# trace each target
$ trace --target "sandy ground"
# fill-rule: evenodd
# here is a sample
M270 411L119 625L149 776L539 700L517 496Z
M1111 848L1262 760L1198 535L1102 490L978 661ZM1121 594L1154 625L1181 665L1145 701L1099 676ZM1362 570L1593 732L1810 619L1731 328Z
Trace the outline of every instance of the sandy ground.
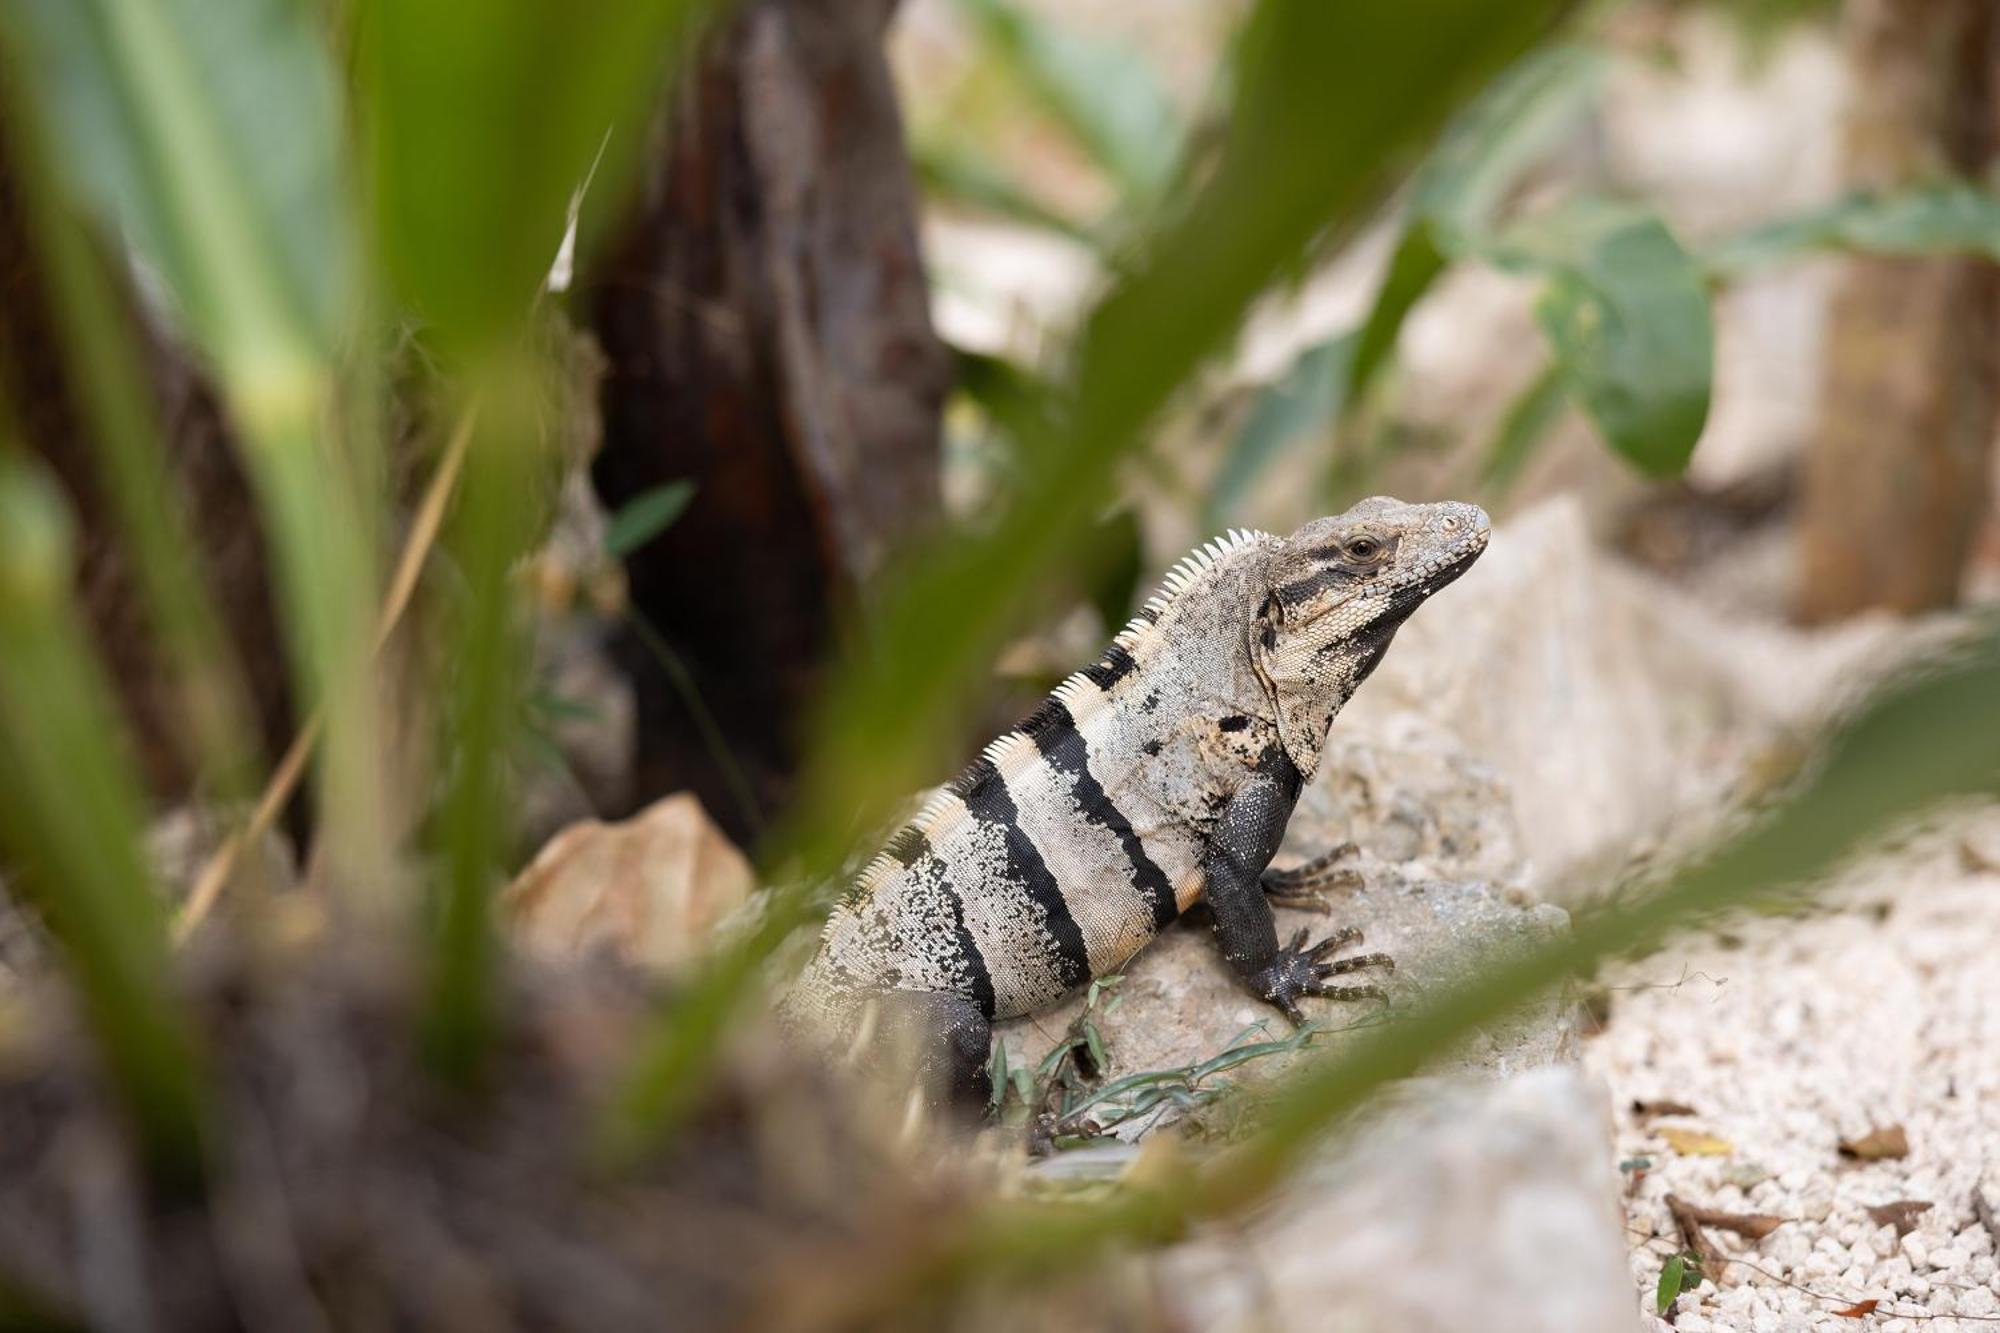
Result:
M1813 915L1744 920L1612 975L1610 1022L1586 1047L1585 1059L1611 1086L1628 1181L1636 1158L1651 1162L1627 1194L1633 1273L1649 1316L1662 1264L1681 1244L1665 1196L1724 1211L1773 1215L1786 1221L1758 1242L1707 1229L1729 1262L1720 1278L1680 1295L1671 1324L1684 1333L2000 1328L1996 1237L1974 1212L1975 1189L2000 1211L2000 811L1986 811L1854 868ZM1907 1156L1868 1162L1843 1156L1841 1141L1896 1127L1907 1135ZM1931 1203L1906 1235L1870 1219L1867 1209L1906 1199ZM1694 1114L1646 1116L1634 1101L1679 1102Z

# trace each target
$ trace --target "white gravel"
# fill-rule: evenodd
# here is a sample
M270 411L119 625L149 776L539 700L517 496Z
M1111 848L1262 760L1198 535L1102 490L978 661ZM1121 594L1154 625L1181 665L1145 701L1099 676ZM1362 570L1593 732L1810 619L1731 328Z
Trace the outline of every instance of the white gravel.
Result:
M1665 1195L1729 1212L1773 1214L1790 1220L1759 1242L1709 1230L1724 1255L1744 1260L1679 1297L1672 1322L1683 1333L2000 1329L2000 1285L1993 1237L1972 1214L1975 1187L2000 1210L2000 812L1993 811L1884 854L1846 875L1821 913L1733 922L1726 933L1693 940L1612 975L1611 1018L1584 1056L1613 1090L1620 1156L1652 1163L1626 1199L1633 1273L1650 1326L1661 1263L1680 1246ZM1840 1141L1898 1124L1908 1133L1907 1158L1858 1163L1839 1156ZM1867 1207L1911 1198L1934 1204L1906 1237L1867 1218ZM1677 1153L1660 1132L1669 1128L1697 1131L1727 1144L1726 1154ZM1697 1114L1646 1121L1631 1109L1634 1099L1686 1103ZM1863 1317L1835 1313L1870 1299L1880 1303Z

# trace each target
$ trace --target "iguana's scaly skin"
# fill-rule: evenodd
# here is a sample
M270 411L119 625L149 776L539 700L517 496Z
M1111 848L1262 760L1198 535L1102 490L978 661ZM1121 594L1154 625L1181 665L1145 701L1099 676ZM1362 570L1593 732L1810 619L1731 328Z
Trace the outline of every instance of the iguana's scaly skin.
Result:
M955 1089L975 1096L983 1079L992 1021L1045 1009L1088 980L1115 971L1180 913L1206 897L1224 956L1253 991L1297 1018L1299 995L1352 997L1379 991L1330 984L1330 978L1386 958L1328 960L1332 949L1360 938L1349 930L1313 946L1279 946L1263 879L1302 785L1316 773L1330 722L1384 655L1396 630L1427 597L1462 574L1487 546L1487 515L1467 503L1412 505L1377 497L1284 537L1236 531L1187 557L1096 664L1066 679L1029 718L990 744L868 863L828 923L819 948L785 1003L795 1020L850 1014L864 998L880 997L936 1042Z

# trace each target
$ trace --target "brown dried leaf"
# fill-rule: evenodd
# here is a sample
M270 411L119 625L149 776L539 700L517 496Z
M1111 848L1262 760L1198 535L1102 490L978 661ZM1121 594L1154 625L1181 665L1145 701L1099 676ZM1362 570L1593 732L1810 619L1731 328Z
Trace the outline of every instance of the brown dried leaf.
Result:
M614 823L582 821L557 832L502 895L502 915L515 938L531 949L574 958L601 949L641 966L672 973L701 955L720 921L748 899L755 887L754 871L742 854L713 823L694 795L683 792L663 798L627 820Z
M1701 1131L1674 1127L1664 1127L1656 1131L1676 1153L1686 1156L1728 1156L1734 1151L1733 1146L1727 1141Z
M1890 1225L1894 1227L1898 1236L1905 1236L1915 1229L1922 1214L1934 1206L1930 1201L1900 1200L1866 1208L1868 1215L1877 1226Z
M1700 1219L1705 1210L1695 1207L1671 1192L1665 1198L1665 1203L1682 1237L1685 1249L1697 1259L1701 1271L1719 1286L1724 1282L1727 1260L1708 1238Z
M1858 1319L1865 1317L1873 1312L1879 1304L1879 1299L1871 1298L1859 1302L1851 1306L1834 1312L1839 1317Z
M1633 1114L1643 1120L1666 1116L1691 1116L1699 1114L1695 1108L1684 1103L1668 1099L1647 1100L1635 1099L1630 1106Z
M1760 1240L1791 1219L1763 1214L1734 1214L1692 1204L1673 1195L1669 1200L1669 1206L1678 1221L1684 1217L1689 1223L1731 1231L1749 1240Z
M1894 1125L1875 1129L1857 1139L1841 1141L1838 1146L1839 1155L1852 1159L1868 1161L1888 1159L1899 1159L1908 1155L1909 1147L1904 1126Z

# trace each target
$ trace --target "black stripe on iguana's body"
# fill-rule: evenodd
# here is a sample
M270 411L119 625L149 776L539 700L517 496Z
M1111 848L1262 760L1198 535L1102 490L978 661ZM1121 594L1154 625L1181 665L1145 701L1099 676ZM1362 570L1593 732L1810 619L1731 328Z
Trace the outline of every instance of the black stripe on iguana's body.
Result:
M1085 669L1084 674L1103 691L1109 693L1118 682L1136 670L1137 663L1131 654L1121 645L1114 643L1107 650L1101 661Z
M949 924L958 958L964 969L969 997L983 1016L990 1020L996 1015L997 1003L995 987L982 953L966 922L963 895L941 870L940 887L944 901L949 905L951 916Z
M964 797L968 815L999 830L1004 836L1006 878L1025 889L1031 902L1041 912L1043 926L1056 951L1048 961L1059 984L1066 989L1076 987L1091 978L1087 947L1060 884L1021 825L1020 814L1004 781L990 763L985 763L985 772Z
M1178 917L1178 908L1171 883L1157 864L1152 860L1132 826L1090 771L1087 742L1071 723L1059 700L1051 700L1061 717L1032 734L1039 750L1051 767L1068 777L1083 818L1109 831L1117 839L1130 865L1130 881L1150 902L1155 930L1163 929ZM1075 886L1081 891L1088 891L1090 886Z

